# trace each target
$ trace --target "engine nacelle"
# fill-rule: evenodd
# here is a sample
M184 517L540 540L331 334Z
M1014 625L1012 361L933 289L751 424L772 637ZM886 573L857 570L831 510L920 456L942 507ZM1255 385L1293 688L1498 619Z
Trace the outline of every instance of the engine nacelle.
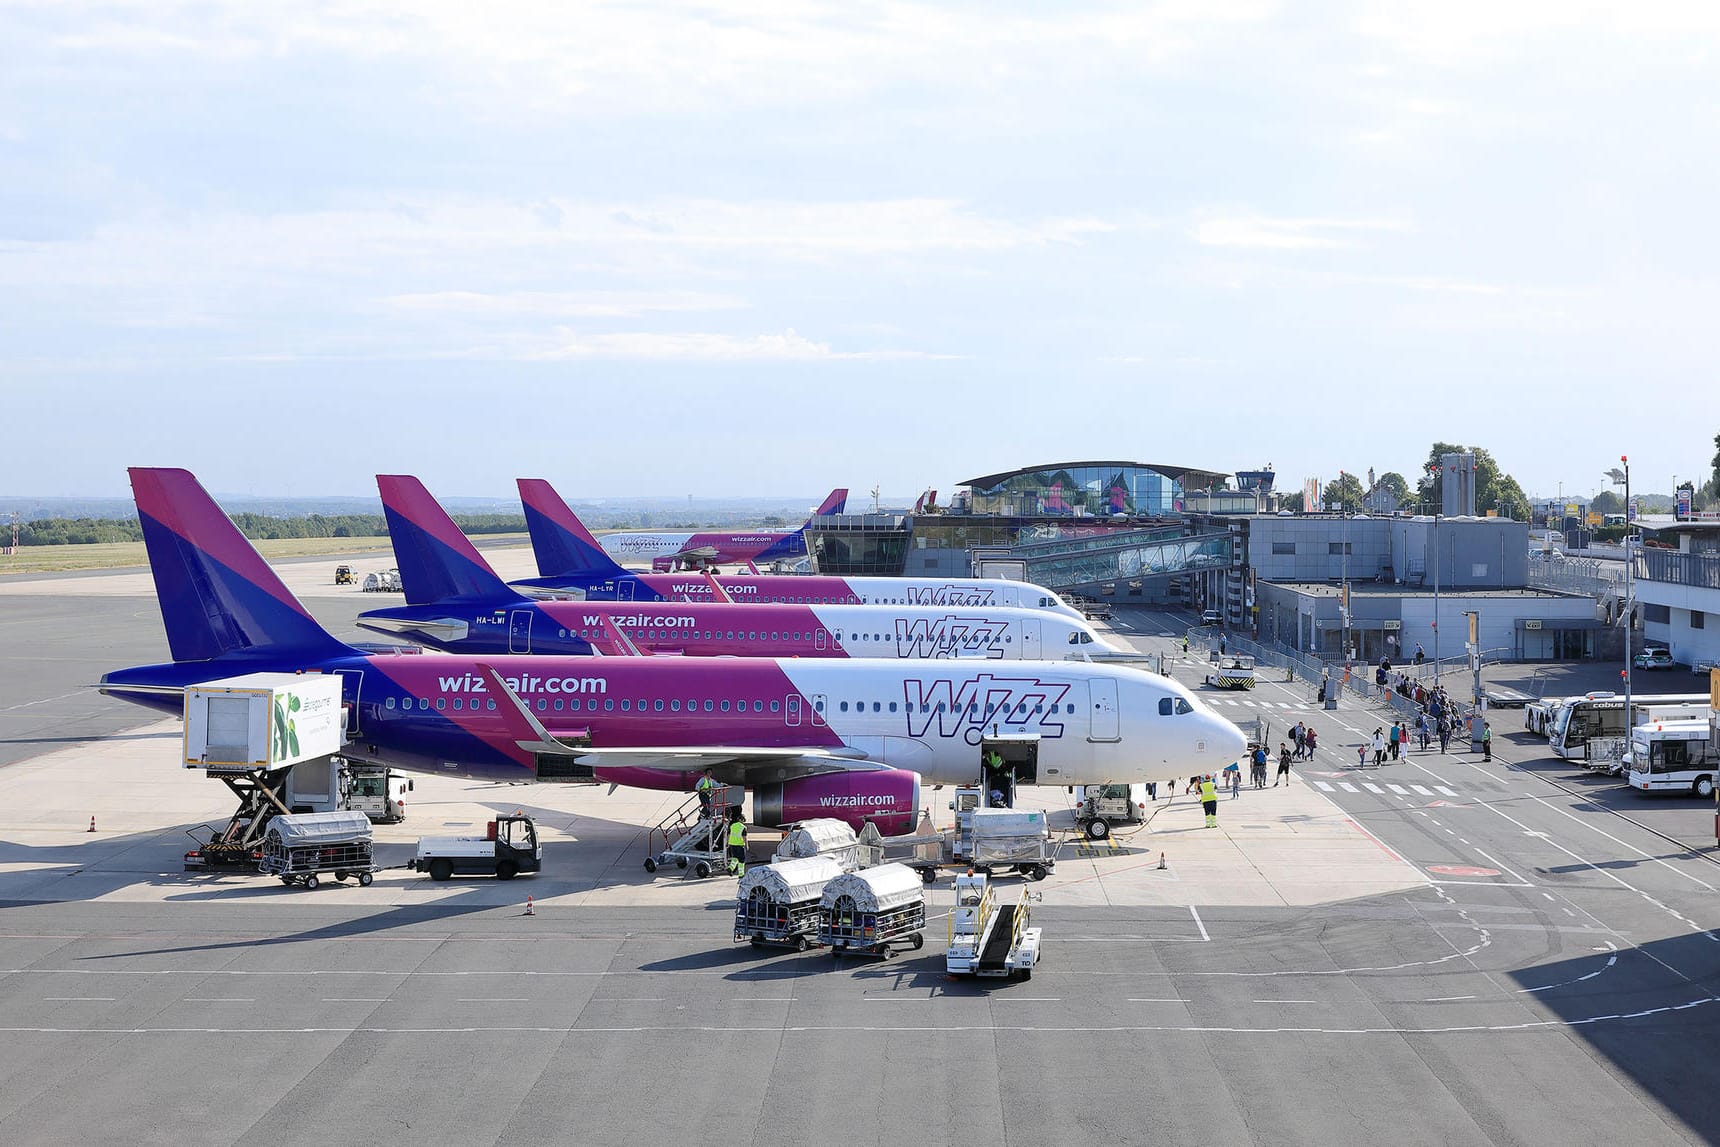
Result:
M844 821L857 831L867 822L874 823L883 835L900 835L913 831L919 818L920 775L910 771L892 769L828 773L757 785L753 790L753 823L774 827L820 817Z

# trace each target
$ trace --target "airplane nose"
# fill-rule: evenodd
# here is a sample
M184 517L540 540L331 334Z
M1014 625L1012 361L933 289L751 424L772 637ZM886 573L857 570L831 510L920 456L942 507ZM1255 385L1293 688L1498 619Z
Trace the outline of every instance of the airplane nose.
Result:
M1241 729L1227 719L1213 714L1208 719L1210 726L1210 732L1207 741L1208 752L1217 759L1227 762L1240 759L1247 750L1247 740Z

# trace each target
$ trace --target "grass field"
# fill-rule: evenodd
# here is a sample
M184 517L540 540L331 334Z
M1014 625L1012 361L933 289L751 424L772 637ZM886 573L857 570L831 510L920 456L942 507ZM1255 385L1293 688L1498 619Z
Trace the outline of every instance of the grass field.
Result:
M21 547L16 557L0 554L0 575L11 573L38 573L145 566L147 561L143 542L31 547ZM388 537L352 537L263 540L254 543L265 558L273 560L391 550ZM482 535L481 546L517 544L527 541L527 534Z

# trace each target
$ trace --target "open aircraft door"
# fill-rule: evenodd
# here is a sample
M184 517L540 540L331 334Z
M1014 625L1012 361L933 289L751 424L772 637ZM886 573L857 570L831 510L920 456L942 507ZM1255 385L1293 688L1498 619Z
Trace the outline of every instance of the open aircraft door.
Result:
M1117 684L1113 679L1097 678L1089 682L1091 713L1091 730L1088 740L1114 742L1120 740Z
M361 733L361 698L363 670L338 670L339 675L343 678L342 700L346 721L346 733L349 738L356 737Z
M516 654L529 654L531 642L530 633L534 610L513 610L510 615L509 642L509 652Z

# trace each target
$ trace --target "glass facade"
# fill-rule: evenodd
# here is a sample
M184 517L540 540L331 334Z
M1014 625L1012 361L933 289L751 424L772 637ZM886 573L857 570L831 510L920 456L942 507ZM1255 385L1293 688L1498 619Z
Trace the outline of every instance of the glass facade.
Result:
M1025 517L1074 516L1162 515L1180 511L1181 486L1161 472L1138 464L1113 462L1069 465L1000 475L991 485L970 484L971 513Z

